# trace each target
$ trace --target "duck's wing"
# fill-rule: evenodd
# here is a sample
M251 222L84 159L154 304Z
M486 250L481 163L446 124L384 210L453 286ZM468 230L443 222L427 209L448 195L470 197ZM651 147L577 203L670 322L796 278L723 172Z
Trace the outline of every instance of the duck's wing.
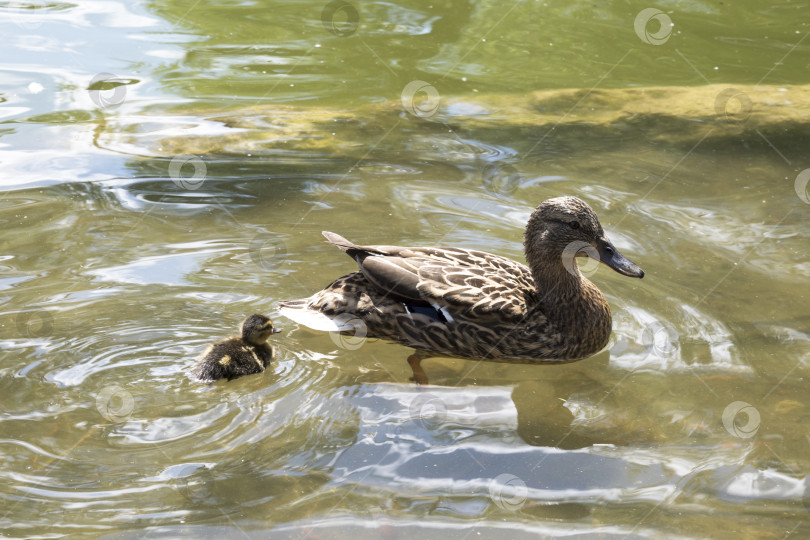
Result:
M404 247L394 246L359 246L333 233L323 232L326 238L356 260L361 272L378 291L420 305L429 304L447 318L459 318L483 321L497 319L503 322L518 322L526 316L535 292L534 283L528 268L524 265L506 258L481 251L456 248Z
M443 306L452 313L457 313L466 319L483 320L495 317L501 321L520 322L525 318L530 307L534 303L535 287L529 270L526 266L506 258L480 251L453 249L442 254L452 262L443 262L422 265L419 270L420 281L417 287L421 295L429 301Z

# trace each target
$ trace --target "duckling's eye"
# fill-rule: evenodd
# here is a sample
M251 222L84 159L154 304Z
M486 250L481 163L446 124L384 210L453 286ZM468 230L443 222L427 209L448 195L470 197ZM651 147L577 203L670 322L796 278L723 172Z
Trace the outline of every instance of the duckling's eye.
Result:
M580 226L579 222L576 221L572 221L568 223L570 227L575 230L579 228Z

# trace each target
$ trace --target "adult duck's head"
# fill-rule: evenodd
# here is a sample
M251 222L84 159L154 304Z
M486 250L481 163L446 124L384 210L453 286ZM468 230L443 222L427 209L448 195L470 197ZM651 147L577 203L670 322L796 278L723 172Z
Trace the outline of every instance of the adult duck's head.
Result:
M535 274L539 271L556 273L563 270L578 278L581 276L574 257L589 257L608 266L619 273L631 277L643 278L644 271L620 253L607 237L596 215L589 205L577 197L567 196L549 199L541 203L534 211L527 225L524 242L527 261Z

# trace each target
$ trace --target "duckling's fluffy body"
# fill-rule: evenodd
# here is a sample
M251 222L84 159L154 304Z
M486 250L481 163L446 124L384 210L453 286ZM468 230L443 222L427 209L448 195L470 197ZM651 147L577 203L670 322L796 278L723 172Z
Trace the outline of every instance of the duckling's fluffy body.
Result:
M256 314L246 318L241 325L241 336L232 336L212 343L204 350L190 373L191 378L199 382L213 382L222 378L232 379L245 375L264 372L274 355L273 347L265 342L270 335L280 331L273 328L272 322L268 317Z
M582 275L575 261L575 256L589 256L628 276L643 277L643 271L620 254L607 238L595 213L585 202L575 197L560 197L542 202L531 215L524 237L524 248L528 265L482 251L458 248L381 246L359 246L329 231L323 233L329 242L345 252L357 262L360 270L343 276L307 299L280 302L282 313L293 320L316 329L345 332L362 331L369 337L385 338L431 354L534 363L574 361L595 354L607 344L611 331L611 315L607 301L597 287Z

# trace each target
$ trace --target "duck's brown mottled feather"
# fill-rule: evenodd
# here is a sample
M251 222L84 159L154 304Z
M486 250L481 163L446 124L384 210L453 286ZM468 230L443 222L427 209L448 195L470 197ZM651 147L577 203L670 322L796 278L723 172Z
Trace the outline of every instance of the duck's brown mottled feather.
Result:
M382 245L360 246L332 232L323 232L328 241L345 252L357 262L359 270L339 278L322 290L307 299L280 302L282 313L305 324L330 329L334 321L342 317L340 329L345 329L345 318L354 319L350 326L363 327L367 336L391 340L425 352L441 355L542 363L572 361L592 355L606 345L611 331L611 319L609 307L602 293L573 266L565 269L561 255L574 242L593 246L613 259L613 268L627 275L642 277L643 271L619 255L605 236L596 216L587 204L573 196L546 200L533 213L526 230L525 249L531 267L500 256L481 251L451 247L406 247Z

